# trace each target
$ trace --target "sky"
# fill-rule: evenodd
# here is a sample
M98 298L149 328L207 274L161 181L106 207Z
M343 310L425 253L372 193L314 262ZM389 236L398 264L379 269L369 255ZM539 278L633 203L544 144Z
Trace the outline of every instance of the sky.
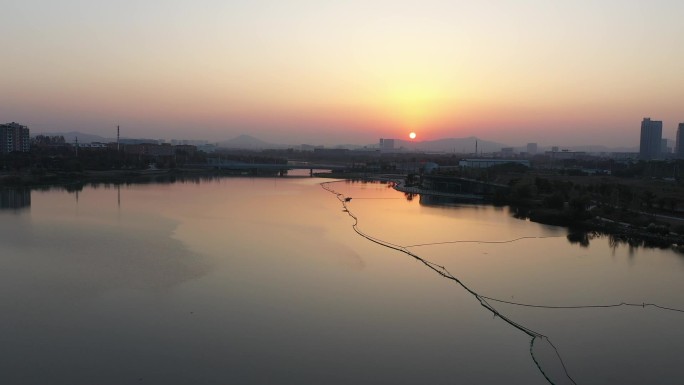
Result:
M282 0L278 1L180 0L146 1L54 0L0 0L0 122L15 121L29 126L32 133L79 131L113 138L119 124L123 136L162 139L205 139L218 142L244 133L266 141L294 144L376 143L380 137L406 139L413 130L420 140L473 136L516 146L535 141L542 145L602 144L609 146L638 146L640 123L644 116L663 121L663 136L674 140L676 125L684 120L684 1L518 1Z

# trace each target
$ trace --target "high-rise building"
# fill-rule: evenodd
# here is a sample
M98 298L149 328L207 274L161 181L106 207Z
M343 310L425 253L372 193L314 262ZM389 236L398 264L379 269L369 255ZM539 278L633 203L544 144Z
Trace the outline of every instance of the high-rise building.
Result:
M385 139L381 138L379 141L379 147L381 152L392 152L394 149L395 140L393 139Z
M531 155L535 155L537 153L538 149L537 143L528 143L527 146L527 153Z
M676 137L675 148L675 158L680 159L684 159L684 123L679 123Z
M663 157L667 157L667 154L669 154L672 148L668 147L668 141L666 138L662 138L661 141L661 154L663 154Z
M661 158L662 121L655 121L648 118L644 118L641 124L640 147L640 158L645 160Z
M30 152L30 136L28 127L12 122L13 123L1 124L0 127L0 153L5 154L13 152Z

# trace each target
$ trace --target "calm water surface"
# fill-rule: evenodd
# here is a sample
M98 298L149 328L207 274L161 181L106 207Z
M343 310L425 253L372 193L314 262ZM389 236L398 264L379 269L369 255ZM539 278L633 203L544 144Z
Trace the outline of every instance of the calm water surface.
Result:
M77 194L59 190L30 192L30 197L3 197L3 206L25 206L0 210L0 384L443 384L547 384L530 355L530 337L481 306L474 296L408 255L373 243L353 232L353 222L335 195L320 187L322 180L311 178L246 179L235 178L189 183L136 185L106 188L85 188ZM328 186L351 199L347 207L359 220L359 230L444 266L478 294L514 302L559 306L591 305L633 302L684 308L684 256L671 250L632 248L598 237L585 246L568 242L567 230L514 219L506 208L466 205L436 205L417 197L410 201L386 185L338 182ZM637 307L574 309L541 309L490 302L505 316L550 338L576 384L678 384L684 382L684 313ZM543 342L534 351L544 371L556 383L570 383L551 346Z

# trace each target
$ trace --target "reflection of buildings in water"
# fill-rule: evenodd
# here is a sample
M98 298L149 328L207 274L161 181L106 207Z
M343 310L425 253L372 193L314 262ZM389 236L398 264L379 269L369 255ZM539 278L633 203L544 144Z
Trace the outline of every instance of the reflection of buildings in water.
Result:
M31 189L0 189L0 209L19 209L26 208L30 207L31 203Z

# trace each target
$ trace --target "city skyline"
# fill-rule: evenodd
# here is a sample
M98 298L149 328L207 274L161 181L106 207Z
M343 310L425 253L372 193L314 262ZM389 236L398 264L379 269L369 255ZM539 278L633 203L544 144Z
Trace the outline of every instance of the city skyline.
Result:
M662 136L674 142L678 124L684 121L680 102L684 96L684 82L678 66L683 60L684 31L677 16L684 14L684 4L668 2L575 2L562 4L530 1L513 3L427 2L352 1L341 4L312 4L304 1L235 3L204 1L188 4L178 1L156 2L28 2L10 1L0 23L0 46L4 51L0 87L0 121L25 124L35 133L80 131L108 137L117 125L128 128L135 137L225 140L244 133L276 143L371 144L381 137L407 140L409 132L417 132L417 140L472 136L518 146L533 142L565 146L599 144L611 147L638 147L640 139L639 122L646 116L663 122Z

